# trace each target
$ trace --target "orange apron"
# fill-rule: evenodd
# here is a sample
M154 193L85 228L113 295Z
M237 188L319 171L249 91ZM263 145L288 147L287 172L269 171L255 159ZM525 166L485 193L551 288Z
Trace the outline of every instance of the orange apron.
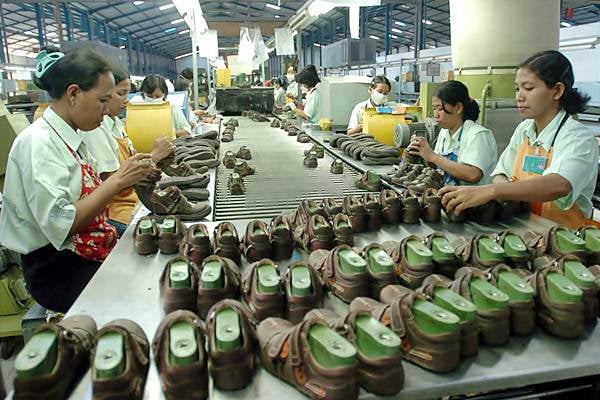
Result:
M133 187L130 187L123 190L113 198L112 202L109 205L109 219L128 225L132 219L132 212L139 200ZM119 156L119 160L121 163L133 155L130 146L128 138L115 138L118 144Z
M544 169L550 167L552 160L554 143L558 134L569 116L568 113L561 122L557 130L551 143L550 149L547 151L541 146L533 146L529 144L529 139L525 138L518 149L515 161L513 165L513 181L531 179L542 175L524 170L524 163L526 156L542 157L546 157L546 163ZM549 202L531 204L531 212L544 217L564 226L574 229L578 228L589 222L589 221L575 204L570 208L566 210L560 209L556 204L554 200Z

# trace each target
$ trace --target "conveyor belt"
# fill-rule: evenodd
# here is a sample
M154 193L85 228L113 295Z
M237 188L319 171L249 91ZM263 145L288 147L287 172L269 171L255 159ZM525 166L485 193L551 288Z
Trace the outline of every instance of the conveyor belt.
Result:
M302 144L297 142L295 137L288 136L286 132L277 128L271 128L268 123L253 122L246 118L238 118L240 125L235 132L233 142L222 143L220 154L224 155L229 150L236 152L242 144L250 148L254 158L248 162L257 169L255 174L244 178L247 193L238 196L230 195L227 186L228 177L232 171L225 168L222 164L218 167L216 175L214 211L213 219L217 221L252 218L269 218L286 211L290 211L296 208L301 199L322 199L329 196L340 199L348 195L361 195L366 192L355 188L354 181L361 175L357 170L346 164L344 175L333 175L329 171L333 158L326 153L324 158L318 160L318 168L307 168L303 166L304 150L310 148L312 144Z

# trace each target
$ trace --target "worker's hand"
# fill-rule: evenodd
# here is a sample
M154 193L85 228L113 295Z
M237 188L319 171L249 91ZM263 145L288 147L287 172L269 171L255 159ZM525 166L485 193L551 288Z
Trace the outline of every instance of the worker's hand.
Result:
M436 154L431 148L429 144L425 138L418 136L413 136L409 145L406 150L412 155L417 155L424 159L424 160L431 163Z
M131 186L145 179L156 179L158 173L158 179L160 179L160 170L157 169L155 164L152 160L151 154L145 153L138 153L122 162L120 167L109 179L114 179L116 180L119 191Z
M467 209L485 204L494 199L494 185L484 185L482 186L447 186L440 189L439 194L442 200L442 204L445 210L449 211L453 210L458 215Z
M184 137L192 135L188 131L184 129L179 129L181 130L176 131L176 137Z
M195 110L193 111L195 115L200 116L204 116L207 112L206 110Z
M157 163L170 155L174 152L175 148L170 139L164 136L155 139L153 145L153 149L151 153L153 162Z

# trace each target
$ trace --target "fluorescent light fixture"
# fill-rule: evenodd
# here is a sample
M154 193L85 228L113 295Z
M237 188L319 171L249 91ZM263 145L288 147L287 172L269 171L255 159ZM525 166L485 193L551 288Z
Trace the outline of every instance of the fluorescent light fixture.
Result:
M19 71L27 71L32 72L36 70L35 68L31 67L18 66L14 66L8 65L9 66L1 67L6 70Z
M562 41L559 43L560 47L578 45L587 44L591 44L597 41L599 37L592 37L594 38L590 38L578 39Z
M177 29L173 27L174 28L169 28L164 30L165 33L171 33L176 32Z
M374 35L373 35L368 36L372 39L376 40L380 40L382 39Z
M58 36L56 32L50 32L46 35L49 37L56 37Z
M396 28L392 28L391 31L398 33L402 33L402 30L400 30Z
M273 16L276 18L274 19L278 19L281 17L278 15Z
M564 21L559 24L563 27L570 27L573 25Z
M400 7L404 9L409 9L410 7L409 5L405 4L401 4Z
M314 43L314 46L318 47L322 47L322 45L318 43Z
M174 24L178 24L184 22L184 20L185 19L182 18L178 19L171 21L171 24L176 25Z
M123 45L122 45L118 48L123 49L127 48Z
M281 8L280 6L268 3L266 3L265 6L272 9L276 10L280 10Z
M393 22L397 25L402 26L406 26L406 23L399 21L397 21Z
M433 23L432 21L427 19L423 19L422 22L427 25L432 25Z
M391 34L390 37L394 39L398 39L399 37L397 35Z
M586 44L588 45L581 45L564 47L560 47L559 50L562 51L570 51L581 50L590 49L594 48L594 45L590 44Z
M187 30L180 31L179 34L183 34L191 32L190 31L190 29L185 29Z
M25 33L24 31L25 35L33 35L33 32L31 31L25 31Z
M166 10L174 7L176 6L172 3L168 4L166 4L162 6L159 7L159 10Z
M309 5L308 10L309 15L316 17L320 16L321 14L325 14L335 8L335 5L324 1L315 1Z
M144 1L133 1L133 4L136 6L140 5L144 3Z

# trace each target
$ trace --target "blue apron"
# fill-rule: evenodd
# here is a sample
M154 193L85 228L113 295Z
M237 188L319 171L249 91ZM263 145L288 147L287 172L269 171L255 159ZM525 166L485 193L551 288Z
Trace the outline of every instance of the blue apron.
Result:
M456 162L458 161L458 152L460 148L460 142L464 125L463 123L460 129L456 140L458 144L455 151L451 151L445 154L440 154L445 157L451 161ZM460 180L456 179L446 172L444 172L444 183L447 187L447 185L453 185L457 186L461 185ZM441 147L444 148L445 140Z

